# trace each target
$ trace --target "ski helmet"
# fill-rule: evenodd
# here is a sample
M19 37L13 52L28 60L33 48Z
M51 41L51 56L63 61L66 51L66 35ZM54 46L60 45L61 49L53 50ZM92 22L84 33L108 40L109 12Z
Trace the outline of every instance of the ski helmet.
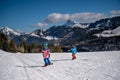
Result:
M44 47L48 47L48 44L46 43L43 44Z

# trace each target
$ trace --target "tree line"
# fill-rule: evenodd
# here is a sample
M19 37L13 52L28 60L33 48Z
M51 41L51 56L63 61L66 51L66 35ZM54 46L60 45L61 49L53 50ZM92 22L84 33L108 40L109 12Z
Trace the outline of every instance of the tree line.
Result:
M18 45L12 40L8 38L5 34L1 33L0 34L0 49L4 50L5 51L15 53L19 52L24 53L40 53L43 47L41 46L43 45L31 44L27 44L25 40L21 40L23 41ZM49 45L49 47L52 53L53 52L62 52L62 47L58 45L57 46Z

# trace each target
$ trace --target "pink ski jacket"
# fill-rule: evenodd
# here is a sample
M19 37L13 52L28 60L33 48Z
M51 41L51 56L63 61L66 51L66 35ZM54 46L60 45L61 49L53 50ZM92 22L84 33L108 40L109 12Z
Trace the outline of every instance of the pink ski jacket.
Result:
M46 49L47 50L42 50L43 58L49 58L50 52L50 51Z

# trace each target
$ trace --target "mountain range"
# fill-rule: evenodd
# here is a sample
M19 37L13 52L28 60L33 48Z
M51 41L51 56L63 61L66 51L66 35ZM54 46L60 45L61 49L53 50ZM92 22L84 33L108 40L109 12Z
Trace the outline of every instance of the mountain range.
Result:
M53 26L48 29L44 31L40 29L38 29L30 33L20 33L16 31L11 29L8 27L2 27L0 28L0 32L3 33L9 37L9 39L12 39L15 43L20 44L22 40L27 40L25 41L29 44L37 43L35 44L40 44L44 42L58 41L60 44L65 45L72 43L79 43L81 41L89 40L95 37L92 36L94 36L99 37L101 33L104 34L105 34L109 35L110 38L110 35L114 36L116 36L117 33L117 36L120 35L120 34L118 34L120 30L116 29L119 28L120 28L120 16L116 16L116 17L101 19L93 23L80 23L75 21L67 20L63 25L59 26ZM107 36L103 36L101 37L105 37ZM111 32L111 33L108 32L112 31ZM113 34L112 32L113 30ZM114 30L115 29L117 30Z

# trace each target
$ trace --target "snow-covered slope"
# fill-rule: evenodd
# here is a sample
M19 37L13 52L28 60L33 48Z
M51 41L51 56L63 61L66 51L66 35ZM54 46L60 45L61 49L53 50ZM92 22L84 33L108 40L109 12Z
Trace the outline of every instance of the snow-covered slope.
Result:
M116 35L120 35L120 26L119 25L118 27L111 32L115 33Z
M116 17L106 18L98 20L93 23L92 22L89 26L89 28L93 28L106 29L113 29L119 26L120 26L120 16L114 16Z
M49 40L53 40L53 37L51 36L45 36L41 30L39 29L37 30L36 30L29 34L31 36L39 37ZM55 36L54 39L57 39Z
M30 36L34 36L38 37L43 36L43 33L41 29L37 29L39 30L36 30L31 33L30 32Z
M69 53L56 53L51 54L51 60L53 63L53 65L46 67L40 67L44 65L43 63L43 59L41 54L22 54L20 53L14 54L6 52L0 51L0 80L119 80L120 78L120 51L101 52L86 52L78 53L77 55L77 59L72 61L71 58L71 54Z
M54 40L52 39L56 40L58 39L58 38L50 36L46 36L42 38L49 40Z
M74 24L72 27L76 27L83 28L83 29L88 28L88 25L83 25L79 23Z
M100 36L105 37L118 36L120 35L120 26L118 26L118 27L112 30L104 30L102 33L98 34L94 34L97 35L99 37Z

